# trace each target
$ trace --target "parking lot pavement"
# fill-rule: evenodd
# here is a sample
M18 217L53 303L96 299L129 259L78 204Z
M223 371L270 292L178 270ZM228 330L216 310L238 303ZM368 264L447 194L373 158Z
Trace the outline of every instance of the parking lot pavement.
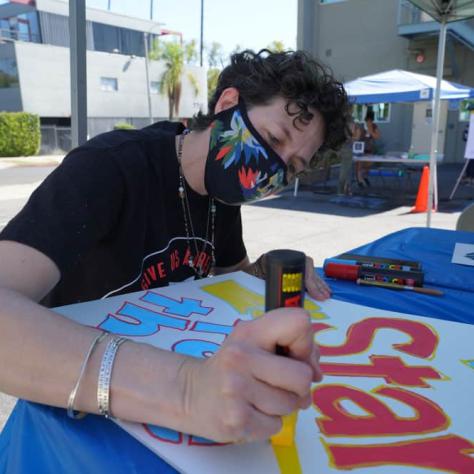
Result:
M364 208L344 207L330 202L331 198L324 195L319 196L309 191L302 191L295 199L291 193L286 193L279 197L271 198L263 202L242 207L244 238L250 258L255 259L261 254L274 248L291 248L300 250L313 257L316 266L321 266L325 258L333 256L407 227L426 227L426 213L410 214L411 206L394 206L382 211ZM454 230L460 210L451 210L447 212L437 212L432 214L432 227Z

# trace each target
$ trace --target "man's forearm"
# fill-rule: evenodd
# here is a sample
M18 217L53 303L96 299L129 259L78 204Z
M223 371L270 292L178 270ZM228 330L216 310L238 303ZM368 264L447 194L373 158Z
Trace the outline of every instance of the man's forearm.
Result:
M0 321L0 390L20 398L66 408L69 395L77 380L84 357L94 337L98 334L96 329L80 325L35 303L13 290L0 289L1 312ZM111 413L116 417L126 420L158 424L177 429L185 429L182 401L184 397L182 383L179 379L181 366L186 357L172 352L162 351L146 344L139 344L131 341L122 345L115 361L111 385ZM91 413L98 413L96 397L98 373L103 353L109 339L108 337L96 347L88 364L76 398L75 409Z

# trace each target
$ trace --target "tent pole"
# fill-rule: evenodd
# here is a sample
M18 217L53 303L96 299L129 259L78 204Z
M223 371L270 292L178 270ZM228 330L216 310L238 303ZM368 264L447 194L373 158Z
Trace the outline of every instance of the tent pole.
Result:
M440 24L440 30L438 46L436 81L436 87L433 105L432 130L430 154L430 169L429 192L428 200L427 227L431 227L431 217L433 206L433 198L436 194L436 199L435 206L437 206L437 175L436 171L438 148L438 133L440 121L440 96L441 82L443 75L445 51L447 28L446 20L443 18Z

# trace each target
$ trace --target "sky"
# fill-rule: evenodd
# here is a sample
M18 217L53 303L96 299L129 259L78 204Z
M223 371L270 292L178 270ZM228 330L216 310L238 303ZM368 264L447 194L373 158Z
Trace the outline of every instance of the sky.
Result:
M204 0L204 43L209 44L215 41L221 43L225 52L231 52L238 45L242 48L260 49L269 45L274 40L282 41L287 48L296 48L297 12L297 0ZM107 9L110 1L112 11L142 18L150 19L150 1L153 1L153 19L158 22L163 22L166 29L181 31L185 41L196 39L199 45L200 33L200 18L201 0L85 0L88 7Z

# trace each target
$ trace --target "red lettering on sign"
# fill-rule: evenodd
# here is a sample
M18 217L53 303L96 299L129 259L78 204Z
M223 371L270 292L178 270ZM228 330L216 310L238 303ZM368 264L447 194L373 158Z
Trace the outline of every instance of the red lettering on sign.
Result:
M380 329L394 329L409 335L411 339L411 342L395 344L392 346L397 350L415 356L423 358L429 358L433 356L438 344L439 340L438 336L435 332L429 325L416 321L401 319L376 317L362 320L350 326L347 331L345 341L342 345L336 346L331 346L319 345L322 356L337 356L355 354L363 352L369 349L374 339L376 332ZM312 327L316 333L333 327L326 324L316 324Z
M400 417L381 401L370 394L356 388L342 385L323 385L315 388L312 394L313 403L323 416L316 421L322 433L328 436L383 436L408 435L437 432L445 429L450 425L449 420L440 407L430 400L420 395L399 388L381 387L372 390L373 393L389 397L399 401L409 406L415 411L415 415L411 417ZM343 400L351 401L367 413L356 415L346 410L342 404Z
M453 472L460 474L472 474L474 470L474 459L470 456L474 451L474 443L457 435L446 435L433 438L385 444L353 445L328 444L321 440L330 458L332 467L346 470L367 467L371 467L387 465L399 465L424 468L434 470Z
M333 363L321 363L320 366L323 374L331 376L370 377L382 377L387 383L415 387L423 387L427 388L432 387L423 379L431 379L442 380L443 376L432 367L424 366L407 366L399 357L391 356L387 356L371 355L369 358L372 363L367 365L359 364Z

